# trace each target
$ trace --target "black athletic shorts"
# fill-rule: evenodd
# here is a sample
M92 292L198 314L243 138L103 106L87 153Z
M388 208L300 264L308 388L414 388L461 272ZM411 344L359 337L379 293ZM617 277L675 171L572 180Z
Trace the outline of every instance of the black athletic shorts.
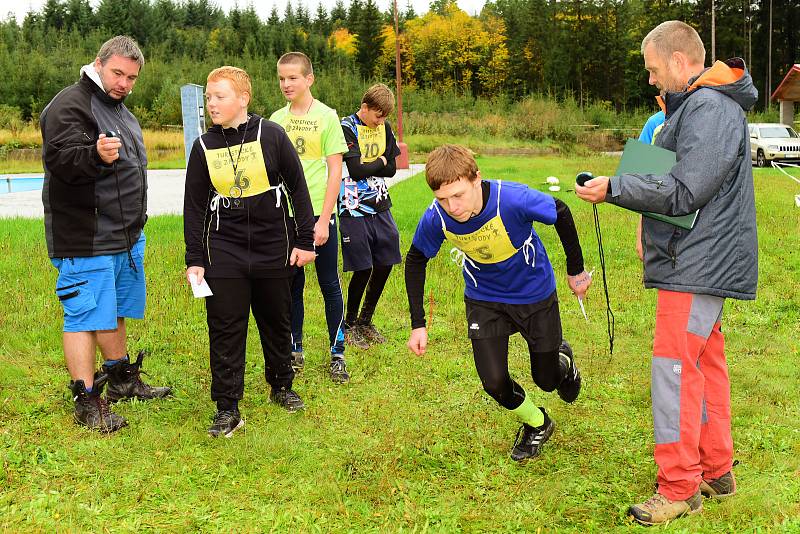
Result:
M370 269L374 265L389 266L401 263L401 259L398 228L389 210L385 210L373 215L367 215L359 217L344 216L339 218L339 230L341 238L341 247L343 262L343 270L347 272Z
M562 332L557 294L555 290L549 297L540 302L528 304L513 304L474 300L465 297L468 337L472 339L481 339L511 336L518 332L530 343L534 346L537 352L547 352L559 349L562 339Z

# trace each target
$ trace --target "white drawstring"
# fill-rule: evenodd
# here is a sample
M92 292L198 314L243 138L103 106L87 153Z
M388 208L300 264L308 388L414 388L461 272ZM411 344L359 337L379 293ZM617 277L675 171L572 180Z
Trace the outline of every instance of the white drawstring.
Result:
M477 282L475 278L468 268L468 265L477 270L481 269L461 250L454 246L450 251L451 260L464 270L464 271L470 278L475 286L477 288Z
M210 203L210 209L212 212L216 212L217 220L216 226L216 230L219 231L220 211L220 199L222 199L222 205L226 208L230 208L230 198L219 194L217 191L214 195Z
M523 253L525 263L533 268L535 264L536 251L532 241L533 239L533 235L530 235L522 245L521 249Z
M216 192L215 193L210 203L210 209L212 212L216 212L217 221L216 226L216 230L219 231L220 209L220 204L225 208L230 208L230 197L224 196ZM281 185L271 187L266 191L272 190L276 190L276 203L275 207L277 208L281 207L281 199L284 186L281 181Z

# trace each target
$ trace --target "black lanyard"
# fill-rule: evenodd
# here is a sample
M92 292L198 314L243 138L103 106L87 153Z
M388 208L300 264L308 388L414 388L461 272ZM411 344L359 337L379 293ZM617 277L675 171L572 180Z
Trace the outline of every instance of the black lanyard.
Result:
M224 126L222 129L222 135L225 142L226 146L232 166L234 175L234 184L229 191L229 196L235 199L239 199L243 194L243 189L249 187L249 182L246 182L243 186L241 178L237 172L240 158L248 129L249 125L249 116L248 118L248 123L246 123L244 132L243 132L237 156L235 162L234 160L231 149L224 131ZM236 202L238 206L238 200Z
M604 250L598 212L596 204L592 204L593 209L594 223L603 283L606 304L607 326L607 332L609 340L609 345L610 355L613 355L614 340L615 332L615 318L612 310L610 304L607 282L605 262ZM589 180L595 177L590 173L585 171L580 173L576 177L576 183L582 186Z

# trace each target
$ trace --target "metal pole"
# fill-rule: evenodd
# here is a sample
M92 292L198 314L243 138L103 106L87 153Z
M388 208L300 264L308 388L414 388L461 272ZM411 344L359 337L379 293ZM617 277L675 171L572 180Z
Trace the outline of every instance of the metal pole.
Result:
M716 48L715 25L715 1L711 0L711 43L712 61L712 65L716 60Z
M397 0L393 0L394 19L395 31L395 48L396 56L395 60L396 74L397 119L397 126L398 146L400 153L396 160L396 169L410 169L408 147L403 141L404 136L403 129L402 85L401 72L400 46L399 25L399 17L398 13Z
M769 23L768 52L767 84L767 90L765 96L766 102L765 107L768 112L770 108L771 86L772 55L772 42L773 20L773 2L770 0L769 5Z
M395 35L395 42L396 56L395 61L396 65L396 93L398 106L397 121L397 126L398 140L403 143L403 130L402 107L402 89L401 72L400 43L397 0L393 0Z

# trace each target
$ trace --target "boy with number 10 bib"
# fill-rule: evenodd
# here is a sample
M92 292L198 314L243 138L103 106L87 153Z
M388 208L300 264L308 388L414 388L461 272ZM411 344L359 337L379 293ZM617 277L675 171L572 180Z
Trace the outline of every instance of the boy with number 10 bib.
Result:
M390 126L385 119L394 109L394 94L385 84L375 84L364 93L359 111L341 120L348 151L343 156L349 175L343 179L338 204L341 231L343 266L344 270L354 272L349 285L345 320L345 334L347 342L365 349L372 343L381 343L386 340L377 330L372 322L372 317L393 265L401 262L398 228L390 212L391 203L385 178L393 177L397 169L395 159L400 153ZM364 302L359 313L362 297Z

